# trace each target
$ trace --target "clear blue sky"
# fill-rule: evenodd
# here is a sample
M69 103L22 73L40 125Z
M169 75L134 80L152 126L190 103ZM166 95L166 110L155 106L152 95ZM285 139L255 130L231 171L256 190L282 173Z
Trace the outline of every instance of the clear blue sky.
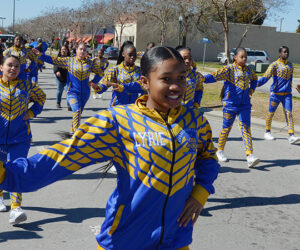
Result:
M63 7L78 8L81 4L83 0L15 0L15 17L16 21L23 18L30 18L35 17L41 15L43 11L47 10L50 7ZM270 17L266 19L264 25L277 27L277 30L279 30L280 24L280 19L284 18L282 22L282 31L295 32L297 28L298 24L297 20L300 19L300 0L290 0L288 5L283 12L276 13L276 17ZM6 18L3 23L5 27L6 26L12 25L13 13L13 0L0 0L0 17L4 17ZM0 19L0 26L2 23Z
M56 8L62 7L77 8L81 6L82 1L80 0L0 0L0 17L6 18L3 23L4 27L12 25L13 19L13 2L15 1L15 22L19 19L36 17L42 15L42 12L47 10L52 7L58 7ZM0 19L0 26L2 26L2 22Z

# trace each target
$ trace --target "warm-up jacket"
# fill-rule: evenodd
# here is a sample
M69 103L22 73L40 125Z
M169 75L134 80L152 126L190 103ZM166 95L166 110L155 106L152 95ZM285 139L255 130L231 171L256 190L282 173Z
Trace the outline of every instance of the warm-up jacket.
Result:
M272 76L273 78L273 82L270 89L270 92L279 95L287 95L291 94L292 90L292 88L293 72L294 68L292 64L286 60L285 61L280 59L278 59L278 60L270 64L268 68L263 77L259 79L258 83L258 87L264 85Z
M199 107L201 102L203 90L203 82L199 74L195 68L193 68L187 71L186 83L187 81L187 88L183 99L183 103L189 105L197 107Z
M121 84L123 89L121 92L117 91L112 91L112 98L110 106L130 104L134 103L138 97L139 93L144 92L138 82L141 76L141 72L140 67L135 65L131 67L125 67L123 62L110 69L108 69L101 81L104 85L106 81Z
M100 80L103 75L103 73L100 67L96 62L96 61L92 59L88 59L80 60L76 57L63 57L49 56L44 54L39 58L46 62L68 70L68 74L67 93L69 92L78 94L86 96L90 96L89 77L91 72L95 73L94 79L91 81L97 84ZM101 84L101 91L105 91L107 88L105 85Z
M223 80L224 82L224 91L223 106L227 108L240 108L247 107L251 105L250 91L252 92L256 89L257 83L257 77L253 70L247 66L242 67L234 63L233 64L225 66L213 73L205 75L205 83L211 83Z
M38 63L38 60L36 55L32 52L31 48L16 48L14 45L3 52L3 56L8 56L13 55L19 58L20 62L20 72L18 76L18 78L26 81L27 77L26 72L26 59L28 59L35 62L36 63Z
M219 169L212 140L212 133L209 123L199 110L184 106L172 109L166 114L161 114L154 110L149 110L145 104L148 96L142 96L137 100L136 104L116 106L95 115L80 126L71 139L63 141L39 153L28 159L20 159L5 164L6 171L0 164L0 189L11 191L33 191L71 174L75 171L98 162L111 161L117 170L117 186L110 197L106 209L106 216L100 232L96 237L99 245L105 249L128 249L132 250L149 249L176 249L189 245L192 241L192 221L185 227L179 227L177 220L185 205L187 199L192 196L204 205L210 193L214 193L213 182L216 178Z
M31 136L30 125L28 120L26 121L22 119L29 109L30 118L36 117L37 115L41 113L46 97L45 93L37 86L28 81L27 82L20 79L12 81L4 82L0 76L0 115L1 113L0 122L0 144L12 144L30 140ZM33 105L28 109L29 102L33 102Z
M100 59L97 57L94 58L95 61L97 61L95 62L99 64L102 71L102 72L106 72L104 71L108 68L109 64L109 61L105 58Z

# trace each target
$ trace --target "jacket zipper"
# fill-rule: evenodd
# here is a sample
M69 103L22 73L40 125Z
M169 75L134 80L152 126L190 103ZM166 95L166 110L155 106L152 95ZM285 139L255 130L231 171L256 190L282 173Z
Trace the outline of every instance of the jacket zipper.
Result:
M8 123L7 131L6 142L6 151L8 148L8 140L9 132L10 124L11 108L11 92L10 83L8 80L9 95L9 115L8 120L9 118Z
M164 120L167 126L169 134L170 134L172 142L172 162L169 177L169 187L167 195L163 206L162 215L162 227L160 239L158 244L157 245L156 249L158 249L159 245L161 245L163 240L165 227L165 218L166 208L171 191L172 187L172 177L175 160L175 156L176 152L175 147L175 139L170 125L168 122L168 117L169 111L165 120L164 118ZM160 114L158 111L157 112ZM163 118L161 115L160 116Z

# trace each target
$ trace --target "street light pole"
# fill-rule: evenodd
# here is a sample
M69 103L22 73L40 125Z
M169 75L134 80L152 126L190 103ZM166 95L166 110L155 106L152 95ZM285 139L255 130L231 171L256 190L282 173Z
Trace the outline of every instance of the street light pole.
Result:
M180 14L178 21L179 22L178 25L178 39L177 46L180 46L181 42L181 38L182 28L182 21L183 19L181 15Z
M15 22L15 0L13 0L13 35L15 32L15 28L14 30Z

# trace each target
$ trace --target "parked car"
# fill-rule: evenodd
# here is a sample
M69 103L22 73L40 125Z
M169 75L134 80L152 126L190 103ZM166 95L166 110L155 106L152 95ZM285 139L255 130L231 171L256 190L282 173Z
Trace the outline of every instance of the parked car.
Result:
M96 49L97 52L101 49L103 48L106 52L107 48L111 47L112 46L105 44L98 44L97 48Z
M267 52L263 50L255 50L246 48L248 58L247 59L247 64L249 64L253 62L256 63L270 63L270 58ZM225 52L222 52L218 54L217 57L220 63L225 64L227 64L227 58L225 54ZM235 48L230 51L230 57L232 61L233 59Z
M104 54L104 58L105 57L109 59L117 59L119 54L119 51L117 47L109 47L105 50Z

